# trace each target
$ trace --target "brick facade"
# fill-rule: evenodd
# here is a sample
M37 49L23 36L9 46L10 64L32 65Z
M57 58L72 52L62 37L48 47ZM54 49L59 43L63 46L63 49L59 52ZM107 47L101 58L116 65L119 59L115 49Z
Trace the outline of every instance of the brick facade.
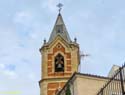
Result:
M63 88L63 87L65 84L65 82L55 82L53 83L48 83L47 87L48 91L47 89L47 95L55 95L57 91L57 90L59 87L62 88Z
M67 76L71 75L71 68L72 70L71 65L71 53L65 51L65 47L64 49L63 45L60 44L62 43L57 43L57 45L53 48L53 52L48 54L48 64L47 62L48 66L48 76L54 77L55 76L66 76L69 75ZM64 59L67 61L63 64L65 65L65 69L64 72L57 72L59 73L54 72L54 67L53 69L54 65L53 67L54 63L53 65L55 53L56 55L58 52L62 53L64 55Z

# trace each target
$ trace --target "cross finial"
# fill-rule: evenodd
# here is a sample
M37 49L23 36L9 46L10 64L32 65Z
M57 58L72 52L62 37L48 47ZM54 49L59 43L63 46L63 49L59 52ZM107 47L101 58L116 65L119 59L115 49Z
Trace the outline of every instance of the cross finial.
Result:
M63 4L59 2L60 3L56 6L59 8L59 14L63 6Z

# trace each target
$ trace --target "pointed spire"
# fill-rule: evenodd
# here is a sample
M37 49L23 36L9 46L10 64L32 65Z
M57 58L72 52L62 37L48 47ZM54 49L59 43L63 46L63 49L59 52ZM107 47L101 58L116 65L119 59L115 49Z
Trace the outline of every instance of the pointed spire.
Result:
M60 12L57 17L57 19L54 27L49 39L49 43L53 41L55 38L55 37L59 35L68 42L71 42L71 40L68 33L65 25L61 14Z

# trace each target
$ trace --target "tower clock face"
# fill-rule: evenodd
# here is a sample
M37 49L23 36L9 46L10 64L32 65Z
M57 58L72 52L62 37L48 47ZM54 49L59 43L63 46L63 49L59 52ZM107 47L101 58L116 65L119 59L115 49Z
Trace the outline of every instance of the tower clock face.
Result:
M58 54L55 58L55 72L64 72L64 57L60 54Z

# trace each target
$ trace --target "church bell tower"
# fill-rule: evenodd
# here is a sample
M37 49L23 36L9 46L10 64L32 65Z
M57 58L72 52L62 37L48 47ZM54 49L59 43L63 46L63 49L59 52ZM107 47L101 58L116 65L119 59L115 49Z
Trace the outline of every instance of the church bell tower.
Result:
M41 80L39 81L40 89L40 95L55 95L57 91L61 89L65 84L74 72L78 72L78 67L80 62L79 51L79 46L76 41L76 38L73 42L70 38L67 30L62 17L61 13L59 12L57 19L51 34L49 39L48 41L44 41L44 43L40 49L41 57L41 69L42 67L41 74Z

